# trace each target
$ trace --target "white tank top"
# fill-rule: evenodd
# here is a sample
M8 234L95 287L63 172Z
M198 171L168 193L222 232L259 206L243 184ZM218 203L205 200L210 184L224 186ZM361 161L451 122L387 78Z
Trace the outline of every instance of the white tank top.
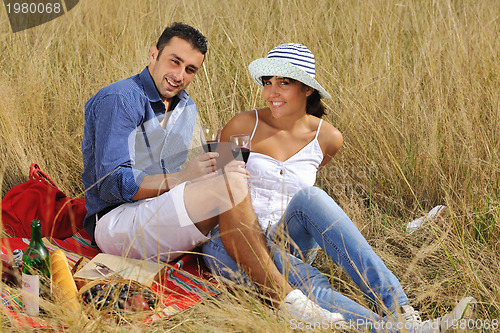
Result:
M277 160L267 155L251 151L246 167L250 174L249 183L252 203L261 227L265 231L272 225L278 222L281 218L290 200L300 189L314 185L316 178L318 168L323 159L323 154L317 139L322 122L322 118L317 128L315 138L295 154L283 162ZM253 138L258 124L258 114L256 109L256 122L250 140Z

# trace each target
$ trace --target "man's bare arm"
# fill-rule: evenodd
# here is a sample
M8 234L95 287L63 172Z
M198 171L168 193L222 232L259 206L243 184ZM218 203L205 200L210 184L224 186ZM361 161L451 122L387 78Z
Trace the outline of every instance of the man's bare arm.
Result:
M132 198L133 201L156 197L168 191L172 188L186 181L192 181L213 173L216 169L216 158L220 155L215 152L202 154L200 155L190 161L185 169L179 172L168 174L164 174L148 175L144 177L137 192Z

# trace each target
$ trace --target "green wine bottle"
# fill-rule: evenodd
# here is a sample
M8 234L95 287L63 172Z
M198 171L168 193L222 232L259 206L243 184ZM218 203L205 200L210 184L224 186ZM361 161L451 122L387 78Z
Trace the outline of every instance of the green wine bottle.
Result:
M23 255L22 287L23 293L23 303L26 313L32 315L38 315L40 311L40 305L39 298L42 297L49 299L52 291L51 274L50 253L44 245L42 241L41 232L41 224L39 220L33 220L31 224L31 239L29 244Z

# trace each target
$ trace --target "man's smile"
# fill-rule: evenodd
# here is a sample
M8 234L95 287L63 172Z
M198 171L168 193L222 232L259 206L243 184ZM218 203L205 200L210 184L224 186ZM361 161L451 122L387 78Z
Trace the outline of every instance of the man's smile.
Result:
M178 88L180 85L175 83L168 78L166 78L167 83L174 88Z

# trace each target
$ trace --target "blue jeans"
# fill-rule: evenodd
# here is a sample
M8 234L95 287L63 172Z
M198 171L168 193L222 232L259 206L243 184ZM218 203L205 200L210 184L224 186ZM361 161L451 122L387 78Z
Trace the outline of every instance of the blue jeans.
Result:
M394 311L409 301L398 280L377 255L350 219L328 194L315 186L299 191L291 200L284 215L279 223L272 227L267 234L268 243L276 266L288 280L291 286L300 290L313 299L322 307L330 311L343 314L346 320L361 323L379 322L382 318L372 311L334 290L326 277L319 270L304 262L310 259L309 255L319 245L332 261L346 271L367 297L372 302L381 310ZM229 279L245 283L249 281L245 274L225 250L216 231L212 239L203 245L204 258L207 265L213 272Z

